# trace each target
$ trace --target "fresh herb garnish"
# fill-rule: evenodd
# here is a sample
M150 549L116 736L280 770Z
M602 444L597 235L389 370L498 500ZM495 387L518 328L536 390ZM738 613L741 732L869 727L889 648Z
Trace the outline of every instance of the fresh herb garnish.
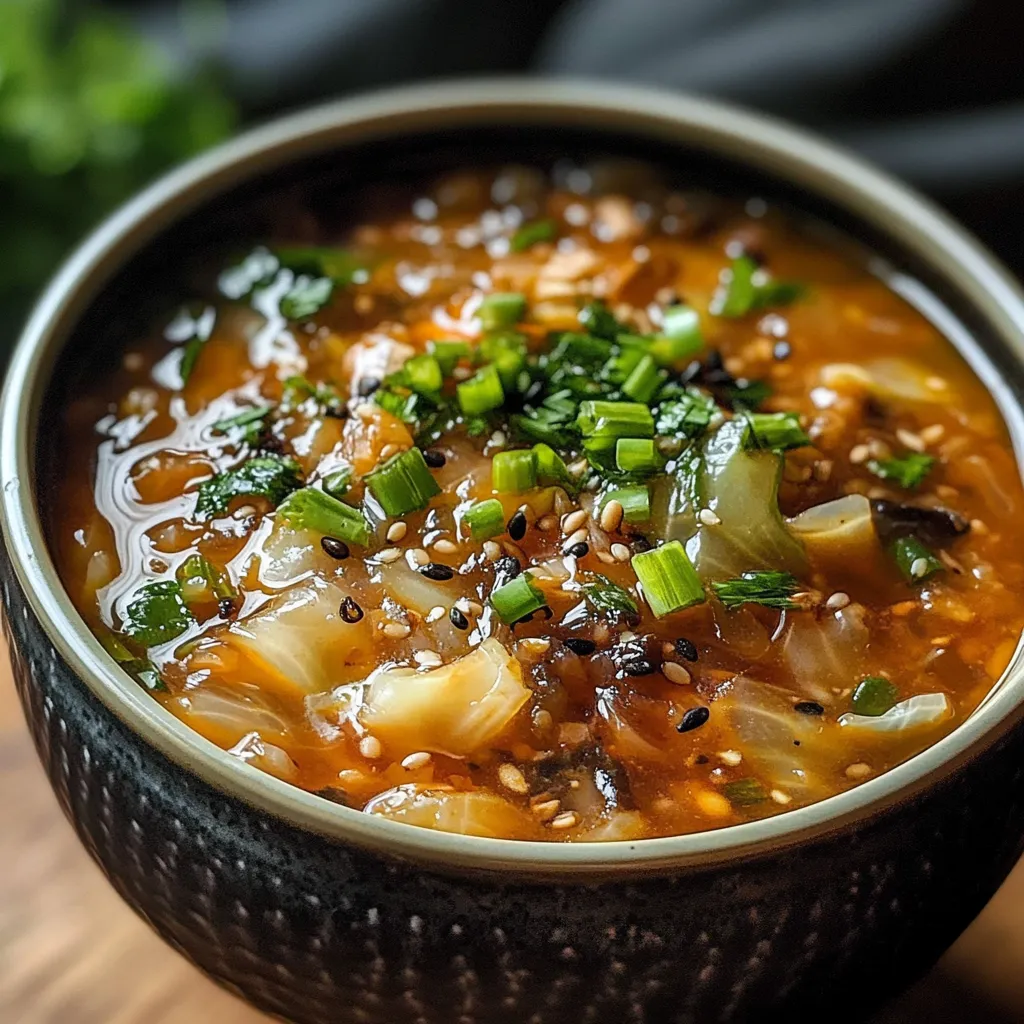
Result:
M512 625L546 606L546 600L543 593L533 581L533 577L529 573L524 573L496 588L490 593L489 602L505 624Z
M598 614L622 615L630 619L638 617L639 609L630 592L601 574L594 573L581 587L584 598L593 611Z
M890 547L891 554L905 580L911 585L920 583L945 568L944 563L927 547L914 536L897 538Z
M311 277L299 274L280 301L279 307L281 315L291 320L299 320L308 319L329 303L335 286L333 279L326 277Z
M186 558L176 571L176 578L180 586L183 599L190 608L194 605L225 600L234 601L238 596L238 591L232 582L229 573L223 568L216 566L201 554L195 553Z
M179 584L174 581L161 581L145 585L136 592L135 598L126 609L123 633L146 648L169 642L187 630L193 624L194 619L183 598Z
M904 489L916 489L930 472L936 461L935 457L917 452L911 452L902 457L883 460L872 459L867 464L869 470L882 479L893 481Z
M537 243L551 241L557 236L557 224L553 219L545 218L524 224L515 231L510 240L510 250L517 253L525 251Z
M655 549L632 556L632 565L643 588L644 596L654 615L660 618L704 601L705 595L703 586L682 544L677 541L672 541Z
M430 471L419 448L410 448L395 455L379 466L365 478L366 487L388 516L400 516L426 507L432 497L440 493L440 488Z
M772 388L766 381L754 379L739 378L721 388L722 395L734 409L755 410L772 395Z
M726 608L732 610L747 602L780 609L792 609L798 606L790 599L799 589L800 585L797 579L789 572L769 571L751 571L731 579L713 582L712 586L718 598Z
M527 302L526 298L522 293L493 293L485 297L481 302L477 312L482 328L486 331L496 330L512 326L520 320L526 312Z
M354 283L365 283L370 277L370 260L348 250L328 247L295 247L278 247L275 252L280 264L294 271L314 276L329 278L335 284L342 287Z
M118 663L126 671L141 685L150 692L166 691L167 687L153 663L147 658L138 658L115 633L100 633L99 639L104 648Z
M492 458L492 487L495 492L506 494L520 494L537 486L537 457L533 449L501 450Z
M463 514L463 522L469 527L471 536L474 541L480 542L491 538L505 532L505 516L503 507L500 500L491 498L474 504Z
M699 437L708 427L717 411L717 407L712 397L694 388L687 388L682 394L660 403L656 409L655 427L658 435L673 437L681 436L692 439Z
M790 412L778 413L743 413L747 425L743 443L746 449L766 449L780 451L810 445L810 438L801 427L798 414Z
M244 428L241 433L240 439L250 444L255 443L263 429L265 419L273 410L272 406L249 408L233 416L222 419L214 423L212 428L216 433L225 434L239 428Z
M630 328L615 317L603 302L595 301L584 306L578 315L579 323L592 335L607 341L615 341L622 334L628 333Z
M306 487L292 493L277 511L281 520L296 529L313 531L327 537L337 538L347 544L368 546L373 538L373 533L362 512L322 491L312 487Z
M729 268L723 272L722 281L712 300L711 307L713 315L731 318L737 318L768 307L789 304L806 294L804 287L796 282L775 280L749 256L743 255L734 260Z
M236 264L224 270L218 278L218 288L225 297L232 300L239 300L249 295L255 288L268 284L272 281L280 266L278 258L264 247L257 247Z
M854 690L851 699L851 708L853 713L864 716L877 717L887 713L898 701L898 690L892 682L884 677L871 676L863 678Z
M302 486L301 474L299 464L291 457L268 454L251 458L236 468L216 475L199 486L195 510L197 518L204 519L225 514L235 498L246 496L260 496L276 507L291 492Z

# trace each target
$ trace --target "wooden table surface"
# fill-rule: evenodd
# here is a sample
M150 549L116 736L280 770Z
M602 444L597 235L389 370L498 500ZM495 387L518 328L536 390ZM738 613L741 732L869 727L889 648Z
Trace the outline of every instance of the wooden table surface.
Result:
M0 1024L258 1024L269 1020L214 985L161 942L112 891L79 844L59 810L36 759L13 689L5 651L0 648L0 805L5 811L0 837ZM1012 1024L1024 1021L1024 866L1022 861L990 905L930 975L871 1024Z

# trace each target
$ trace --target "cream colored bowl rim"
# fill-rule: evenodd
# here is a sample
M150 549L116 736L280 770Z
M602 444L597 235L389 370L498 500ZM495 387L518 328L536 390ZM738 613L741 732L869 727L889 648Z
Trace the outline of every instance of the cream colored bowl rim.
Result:
M81 313L113 273L169 224L240 181L334 147L458 126L568 126L695 146L776 176L844 208L910 252L955 288L982 318L1000 351L1024 368L1024 296L993 256L933 205L877 169L807 133L774 120L701 97L586 81L507 78L457 81L398 88L328 103L253 129L172 171L114 213L70 257L41 297L13 353L0 404L0 521L17 578L51 643L97 699L132 730L176 764L260 812L340 842L444 870L563 881L696 869L771 853L856 824L888 810L944 778L991 745L1020 720L1024 696L1020 651L1008 671L1008 683L955 731L911 760L843 794L766 819L685 836L588 844L527 842L461 836L404 825L333 804L252 768L202 738L165 710L114 664L84 624L61 585L46 545L34 497L34 446L42 397L55 360ZM967 344L966 357L999 403L1021 458L1024 416L1010 386L980 347Z

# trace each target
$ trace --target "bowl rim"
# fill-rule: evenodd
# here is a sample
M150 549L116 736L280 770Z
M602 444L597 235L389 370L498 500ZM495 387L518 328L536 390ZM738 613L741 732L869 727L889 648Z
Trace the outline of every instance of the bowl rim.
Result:
M51 560L35 501L33 450L42 398L54 363L81 312L122 264L172 223L232 185L292 161L337 147L414 132L474 125L572 125L697 146L782 178L842 207L920 258L938 276L953 283L990 329L1003 350L1024 367L1024 295L991 253L928 201L869 164L799 128L708 98L630 86L564 79L478 78L399 87L329 102L275 120L240 135L172 170L114 212L70 256L38 301L13 352L0 401L0 524L17 581L50 642L95 697L144 741L221 792L299 828L373 852L448 871L566 882L704 869L789 848L878 816L945 778L999 740L1024 717L1024 686L1004 685L975 714L934 745L882 775L822 801L764 819L705 832L646 840L567 844L471 837L411 827L334 804L246 765L199 735L155 701L110 659L72 605ZM1024 413L1005 378L968 337L965 355L999 405L1021 459ZM1024 658L1020 645L1003 679L1017 685L1024 676Z

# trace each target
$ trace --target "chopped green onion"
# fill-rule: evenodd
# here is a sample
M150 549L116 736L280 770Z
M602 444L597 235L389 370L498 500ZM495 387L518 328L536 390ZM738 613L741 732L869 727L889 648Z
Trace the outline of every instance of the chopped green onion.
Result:
M629 591L600 574L594 573L592 580L582 584L583 596L594 612L599 614L624 615L629 619L638 619L639 609Z
M551 241L557 236L557 225L555 221L549 218L524 223L512 236L510 240L510 251L518 253L528 249L537 243Z
M325 492L331 496L340 499L346 494L349 489L354 469L350 466L344 466L333 471L323 478L322 485Z
M546 600L542 591L537 587L529 573L524 573L492 591L489 599L490 603L499 616L508 626L530 616L534 612L546 606Z
M904 457L881 460L871 459L867 464L869 470L882 479L892 480L905 489L915 489L920 485L931 470L936 460L933 456L915 452L909 452Z
M718 598L726 608L732 610L745 603L751 603L781 609L792 609L798 607L791 599L800 586L796 578L788 572L770 571L751 571L731 579L713 582L712 586Z
M615 453L615 460L616 466L620 471L629 473L650 474L658 471L663 467L664 462L652 439L628 438L621 438L616 442Z
M683 304L677 304L667 308L664 313L661 334L654 339L650 347L650 355L662 366L670 366L691 358L703 349L705 343L697 311Z
M665 376L658 368L653 357L645 354L638 362L623 384L622 389L627 396L637 402L646 404L650 402L663 383Z
M809 445L811 440L801 427L798 414L791 412L777 413L744 413L747 426L744 436L744 447L750 449L759 449L784 450Z
M705 596L702 584L681 543L672 541L658 548L632 556L632 565L643 588L645 598L655 616L660 618L704 601Z
M247 408L234 416L219 420L213 424L213 430L219 433L227 433L233 428L253 425L260 422L273 410L273 406Z
M444 376L450 376L460 360L469 359L472 353L471 347L467 342L458 340L437 340L428 343L428 353L434 356L440 366Z
M758 780L751 778L746 778L729 782L722 786L722 792L734 807L742 808L762 803L766 801L769 795L765 788Z
M578 321L590 334L607 341L616 341L619 335L628 332L629 328L615 317L603 302L593 301L582 308L578 315Z
M441 367L438 361L434 356L427 354L420 354L413 357L406 362L404 368L404 374L410 388L418 393L427 394L439 392L443 384L443 376Z
M533 451L535 457L537 481L541 486L561 486L571 493L575 493L578 489L578 481L571 475L565 462L558 453L546 443L534 444Z
M632 486L609 491L605 494L601 507L614 499L622 505L623 511L623 517L627 523L634 524L649 521L651 512L649 489L645 486Z
M854 714L873 717L881 716L894 707L898 699L898 690L892 682L884 677L871 676L863 678L854 690L851 699L851 708Z
M369 261L364 257L343 249L328 247L295 247L276 248L275 253L281 264L295 271L301 271L329 278L336 284L342 286L354 283L364 283L369 279L370 271Z
M682 394L660 403L657 411L656 430L659 435L674 437L682 436L691 439L699 437L708 427L717 410L714 399L695 388L688 388Z
M945 568L943 562L928 548L915 537L902 537L893 542L890 551L901 573L907 582L911 584L920 583Z
M295 406L311 398L321 407L326 410L339 409L341 405L341 398L335 387L327 383L315 384L305 377L300 375L292 375L285 379L283 391L282 402L286 407Z
M137 682L150 692L166 691L167 687L156 668L148 658L138 658L128 649L115 633L104 633L99 635L100 642L108 653L117 661L120 666L134 678Z
M183 388L189 379L206 340L199 337L194 337L183 346L181 359L179 365L179 372Z
M654 436L654 423L651 411L646 404L593 400L588 400L581 403L577 417L577 426L585 437L605 440L609 442L608 447L613 447L612 442L620 438L650 438Z
M410 448L395 455L379 466L365 478L366 486L388 516L400 516L426 507L432 497L440 493L441 489L438 485L418 448Z
M492 487L498 493L519 494L537 486L537 457L533 448L497 452L492 461Z
M500 376L496 367L492 364L482 368L471 378L457 385L457 397L462 412L468 416L478 416L501 407L505 400L505 396Z
M525 295L521 293L493 293L485 297L478 308L477 315L485 332L512 326L521 320L526 310L527 302Z
M276 506L291 492L302 486L299 464L293 458L277 455L266 455L251 458L237 468L217 475L201 484L198 489L195 513L198 518L203 519L225 514L233 500L239 497L260 496L266 499L271 505Z
M123 633L147 648L168 642L187 630L195 621L184 601L179 583L172 581L160 581L145 585L136 592L135 598L127 607Z
M176 575L184 602L189 605L205 602L212 600L233 599L238 596L238 591L231 581L230 575L225 570L215 566L201 554L193 553L179 566Z
M796 282L778 281L771 279L750 256L744 255L733 261L730 268L724 273L722 283L712 300L711 311L714 315L733 318L744 316L751 312L769 307L790 304L805 293L804 287Z
M526 345L524 337L514 332L502 331L485 335L481 340L478 350L480 361L493 363L499 375L505 392L515 391L519 376L526 366Z
M731 406L735 409L753 410L759 407L772 393L772 388L766 381L741 378L736 380L733 384L726 386L722 389Z
M327 277L309 277L301 274L295 280L287 292L280 300L279 307L281 315L291 320L309 319L329 302L334 289L334 281Z
M278 515L281 520L297 530L309 530L324 536L331 536L353 545L368 546L373 538L372 530L361 512L316 488L307 487L293 493L278 509Z
M463 520L470 528L471 536L474 541L484 541L505 532L506 527L504 510L500 500L492 498L475 503L464 513Z

